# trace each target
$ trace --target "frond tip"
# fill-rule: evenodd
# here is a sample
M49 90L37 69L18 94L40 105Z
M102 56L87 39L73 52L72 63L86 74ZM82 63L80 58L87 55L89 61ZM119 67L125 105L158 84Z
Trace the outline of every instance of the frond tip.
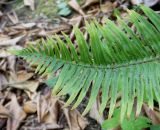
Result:
M126 113L130 116L135 98L137 98L137 107L136 116L140 113L143 102L148 102L149 108L153 109L153 100L156 100L160 104L160 65L159 61L160 59L160 16L147 7L141 5L141 8L146 15L144 18L134 11L130 11L128 22L134 27L136 31L133 31L126 22L118 18L119 26L115 25L111 20L107 20L105 25L101 25L96 22L86 23L86 31L88 32L90 39L86 41L82 32L77 28L74 29L77 44L79 48L76 48L68 36L64 34L65 42L57 36L50 38L35 46L31 45L24 49L13 53L24 58L31 64L37 64L36 72L40 74L47 74L54 73L61 68L60 74L52 79L50 83L53 87L53 94L61 96L69 93L70 97L64 106L66 106L74 102L73 108L75 108L81 103L87 92L91 88L91 92L88 104L82 115L85 115L90 109L95 101L99 91L101 91L101 98L100 113L103 113L104 110L109 101L110 104L109 117L112 117L116 102L118 93L121 93L121 119L122 121ZM144 96L146 100L144 101Z

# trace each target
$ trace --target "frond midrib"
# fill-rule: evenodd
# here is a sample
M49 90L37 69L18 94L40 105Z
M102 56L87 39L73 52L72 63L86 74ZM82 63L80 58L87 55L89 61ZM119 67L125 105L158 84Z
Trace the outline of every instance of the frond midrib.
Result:
M129 61L126 63L116 64L108 65L104 66L106 65L103 65L89 64L81 62L82 63L78 62L80 63L75 63L75 61L64 60L64 59L59 58L55 57L56 61L59 62L61 62L67 64L79 66L86 68L99 69L106 69L104 70L109 69L114 69L112 70L116 69L114 70L121 68L125 68L138 65L147 63L154 62L160 60L160 55L158 55L154 57L148 57L141 59L137 60L133 60ZM51 58L55 59L54 58L54 57L53 57L39 53L32 53L32 55L41 55L41 57L46 57L46 59Z

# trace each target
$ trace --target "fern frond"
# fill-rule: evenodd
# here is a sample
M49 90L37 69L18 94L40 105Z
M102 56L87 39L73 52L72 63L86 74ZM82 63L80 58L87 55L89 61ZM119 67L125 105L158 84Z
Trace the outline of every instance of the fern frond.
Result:
M69 93L70 97L65 106L69 105L74 101L73 109L77 107L81 103L87 92L91 87L91 92L88 104L82 115L85 115L90 109L95 101L99 91L102 92L101 98L100 113L103 113L107 103L110 102L109 118L112 116L116 102L118 93L121 93L121 119L122 121L126 113L130 116L135 98L137 98L137 107L136 116L140 113L143 102L147 102L150 108L153 109L153 100L157 100L160 105L160 102L160 63L159 64L160 57L160 16L147 7L141 5L141 8L146 15L146 18L133 11L129 11L129 18L127 23L118 18L119 26L115 25L113 21L107 20L105 25L101 25L96 22L86 23L86 30L89 35L89 41L86 41L82 32L76 27L74 29L76 39L76 43L73 43L67 35L63 34L65 39L64 41L57 36L48 39L34 46L32 45L20 51L16 51L16 55L20 56L27 60L31 64L37 64L36 72L43 75L56 72L57 70L62 69L59 75L53 79L53 83L49 82L53 85L53 94L61 96ZM135 27L135 32L129 26L131 24ZM77 48L73 45L77 44Z

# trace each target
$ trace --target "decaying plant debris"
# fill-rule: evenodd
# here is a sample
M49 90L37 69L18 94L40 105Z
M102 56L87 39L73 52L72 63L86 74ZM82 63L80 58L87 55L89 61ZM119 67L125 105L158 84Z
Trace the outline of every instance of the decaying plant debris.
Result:
M0 75L0 129L14 130L15 129L61 129L65 130L69 129L74 130L101 130L101 125L108 114L109 103L107 106L104 115L99 115L100 98L102 93L100 91L96 102L91 109L91 112L85 117L83 117L79 114L82 113L88 103L90 92L88 92L85 98L77 109L71 112L70 107L63 108L63 106L69 95L59 98L51 97L51 91L49 87L42 82L48 77L41 77L35 73L34 75L35 66L30 67L25 61L12 55L7 51L14 48L21 49L27 46L31 41L34 45L43 38L45 39L50 36L57 34L62 38L61 31L65 32L72 39L70 40L75 41L74 32L72 29L73 26L77 26L83 32L85 39L89 39L87 32L85 32L85 21L88 20L96 19L99 23L104 24L107 17L108 18L117 23L116 14L123 18L127 16L127 9L134 9L143 15L142 12L134 5L140 3L141 1L132 0L131 2L124 0L88 0L84 1L74 0L61 0L55 4L52 0L48 0L49 2L41 0L44 4L38 5L38 0L1 0L0 3ZM152 124L159 124L159 113L156 106L153 110L149 109L148 105L143 104L141 114L151 119ZM159 14L159 4L156 0L150 2L146 1L145 5L150 6ZM120 106L119 98L115 105ZM118 126L116 130L121 130ZM54 10L50 9L54 6ZM134 26L130 28L134 30ZM48 3L50 2L54 4L53 5Z

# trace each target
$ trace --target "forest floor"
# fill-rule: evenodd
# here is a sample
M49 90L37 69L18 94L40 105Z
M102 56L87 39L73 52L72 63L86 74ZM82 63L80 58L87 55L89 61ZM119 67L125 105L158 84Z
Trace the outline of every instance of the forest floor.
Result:
M64 108L63 105L68 96L61 97L60 99L51 96L51 89L43 81L48 77L42 77L34 73L34 67L30 67L25 61L12 55L7 50L13 48L20 49L26 47L30 42L35 43L42 39L56 34L61 35L61 31L62 31L69 35L72 40L74 40L73 27L74 25L84 30L84 21L96 19L100 23L104 24L106 18L116 21L116 15L119 14L122 18L126 16L127 12L127 9L137 9L135 5L139 3L141 0L79 0L10 0L0 0L0 130L47 130L51 129L60 130L101 130L101 124L105 118L104 116L99 116L98 112L99 100L93 105L93 107L87 116L83 117L82 118L81 113L84 109L88 100L87 96L76 110L70 110L70 107ZM145 4L160 13L160 5L159 0L144 0ZM151 119L156 123L160 123L160 118L158 118L156 113L152 112ZM83 34L87 37L87 33ZM144 108L147 112L147 107ZM120 128L115 129L120 130Z

